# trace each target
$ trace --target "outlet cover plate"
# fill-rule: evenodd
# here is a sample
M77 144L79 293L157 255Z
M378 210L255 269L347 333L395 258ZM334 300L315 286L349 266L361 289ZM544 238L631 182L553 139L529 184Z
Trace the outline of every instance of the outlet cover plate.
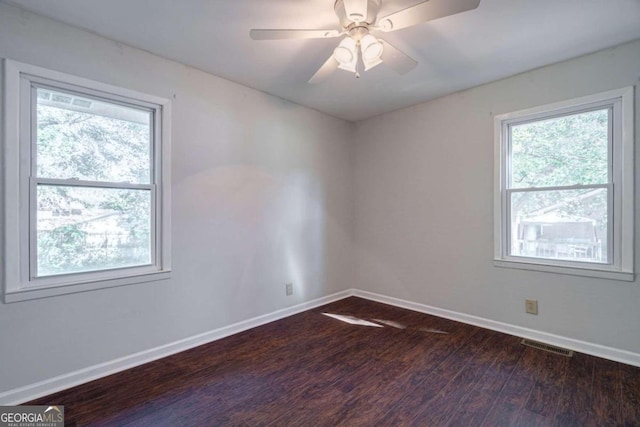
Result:
M530 299L526 299L525 302L525 307L526 313L536 315L538 315L538 301L536 300Z

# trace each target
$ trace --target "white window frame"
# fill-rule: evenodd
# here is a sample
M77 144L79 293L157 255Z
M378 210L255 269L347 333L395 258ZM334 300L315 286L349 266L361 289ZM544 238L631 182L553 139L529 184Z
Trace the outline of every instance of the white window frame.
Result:
M494 120L494 266L503 267L627 281L634 280L634 129L634 87L627 87L570 100L519 111L497 115ZM509 255L509 231L511 221L508 203L508 183L510 159L509 125L541 120L590 110L611 108L610 127L612 147L609 148L610 164L612 164L610 184L603 187L608 188L610 217L608 226L609 234L609 263L605 264L526 257ZM577 189L585 187L578 185Z
M2 152L4 159L2 166L4 175L4 211L0 213L3 217L3 291L5 303L27 300L158 280L169 278L171 273L170 241L171 237L170 182L170 130L171 102L166 99L11 60L3 59L3 112L4 130ZM149 110L154 118L153 130L151 183L145 186L151 191L152 209L152 265L104 270L93 272L64 274L39 278L34 276L32 267L35 250L35 191L37 182L48 181L32 177L32 162L34 146L32 135L35 99L32 88L44 86L52 89L77 93L83 96ZM145 187L132 185L137 188Z

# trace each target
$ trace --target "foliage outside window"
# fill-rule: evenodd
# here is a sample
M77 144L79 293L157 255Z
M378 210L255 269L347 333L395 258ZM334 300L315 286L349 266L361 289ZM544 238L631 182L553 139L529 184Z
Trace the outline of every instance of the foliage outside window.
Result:
M5 71L9 83L4 106L16 116L19 126L7 133L7 169L12 173L10 160L17 160L17 182L7 182L6 252L18 273L7 277L5 300L11 301L158 279L160 274L169 272L168 241L168 185L163 154L168 153L168 101L47 70L5 60ZM17 235L11 232L13 226L18 231Z
M622 90L531 110L503 115L496 118L496 163L499 167L496 185L496 265L587 275L599 275L593 271L603 271L602 277L632 280L632 217L633 195L632 150L633 142L631 90Z

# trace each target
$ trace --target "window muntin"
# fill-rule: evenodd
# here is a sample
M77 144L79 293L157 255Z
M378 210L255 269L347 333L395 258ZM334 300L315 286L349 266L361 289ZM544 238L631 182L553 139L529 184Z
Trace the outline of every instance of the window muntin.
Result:
M6 120L3 159L6 179L4 186L4 254L5 262L4 301L11 302L170 278L170 102L164 99L34 66L4 59L5 88L3 102Z
M499 266L627 280L633 279L633 88L626 88L555 104L497 116L495 121L496 131L495 265Z

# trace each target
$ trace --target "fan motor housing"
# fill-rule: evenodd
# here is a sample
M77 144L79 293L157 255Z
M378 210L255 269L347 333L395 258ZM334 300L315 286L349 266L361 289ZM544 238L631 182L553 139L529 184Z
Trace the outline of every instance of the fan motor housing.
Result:
M336 0L334 7L335 12L339 19L340 23L343 28L349 27L354 21L348 17L344 5L344 0ZM367 15L364 23L371 25L375 23L381 4L381 0L367 0Z

